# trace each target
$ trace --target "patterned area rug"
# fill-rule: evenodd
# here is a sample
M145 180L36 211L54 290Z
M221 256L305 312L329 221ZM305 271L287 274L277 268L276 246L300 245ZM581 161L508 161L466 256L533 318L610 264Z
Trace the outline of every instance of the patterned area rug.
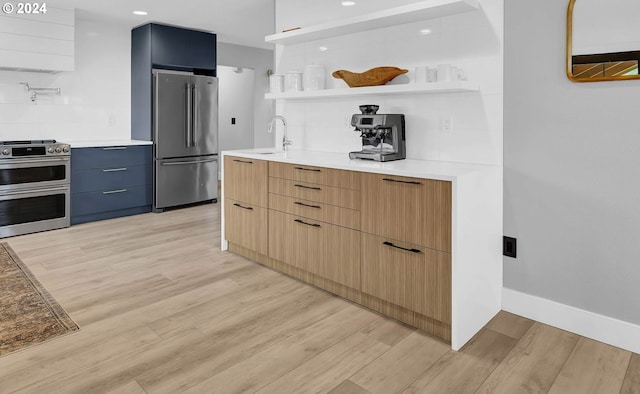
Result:
M7 243L0 243L0 356L80 329L77 325L20 260Z

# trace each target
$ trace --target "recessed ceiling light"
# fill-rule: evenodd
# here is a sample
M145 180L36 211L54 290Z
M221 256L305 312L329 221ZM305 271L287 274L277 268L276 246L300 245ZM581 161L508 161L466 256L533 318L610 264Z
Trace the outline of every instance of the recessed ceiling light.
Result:
M319 48L318 46L318 50L323 52L328 50L328 47L324 46L320 46Z
M428 35L432 33L432 30L430 29L421 29L419 32L420 35Z
M145 11L140 11L136 10L138 11L133 11L133 14L143 16L149 14Z
M356 2L354 1L342 1L341 4L343 6L352 6L356 4Z

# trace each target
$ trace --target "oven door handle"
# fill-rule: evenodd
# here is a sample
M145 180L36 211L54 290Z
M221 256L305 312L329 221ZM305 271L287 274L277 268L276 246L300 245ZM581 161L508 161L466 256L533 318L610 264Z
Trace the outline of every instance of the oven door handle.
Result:
M64 157L54 157L43 159L45 158L31 159L6 159L0 160L0 165L5 166L5 165L22 164L26 164L33 165L39 167L44 163L52 163L69 162L69 156Z
M37 193L46 192L64 191L68 190L68 186L61 186L57 187L47 188L27 189L15 191L9 191L0 193L0 195L5 196L20 195Z

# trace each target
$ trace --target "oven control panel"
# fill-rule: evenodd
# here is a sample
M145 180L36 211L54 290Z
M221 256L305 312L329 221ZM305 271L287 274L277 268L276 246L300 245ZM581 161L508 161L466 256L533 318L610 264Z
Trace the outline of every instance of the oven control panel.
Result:
M47 141L10 141L0 142L0 159L13 158L59 156L69 156L71 149L69 144L59 143L55 142L55 140L51 140Z

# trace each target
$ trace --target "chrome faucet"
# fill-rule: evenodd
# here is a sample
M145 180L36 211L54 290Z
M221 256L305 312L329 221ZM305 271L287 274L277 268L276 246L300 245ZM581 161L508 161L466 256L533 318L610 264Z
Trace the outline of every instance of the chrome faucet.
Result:
M287 132L287 125L286 120L283 116L277 115L275 115L271 121L269 127L268 132L271 133L275 124L276 120L281 120L283 124L283 133L282 146L283 150L287 150L287 146L292 144L292 141L288 139Z

